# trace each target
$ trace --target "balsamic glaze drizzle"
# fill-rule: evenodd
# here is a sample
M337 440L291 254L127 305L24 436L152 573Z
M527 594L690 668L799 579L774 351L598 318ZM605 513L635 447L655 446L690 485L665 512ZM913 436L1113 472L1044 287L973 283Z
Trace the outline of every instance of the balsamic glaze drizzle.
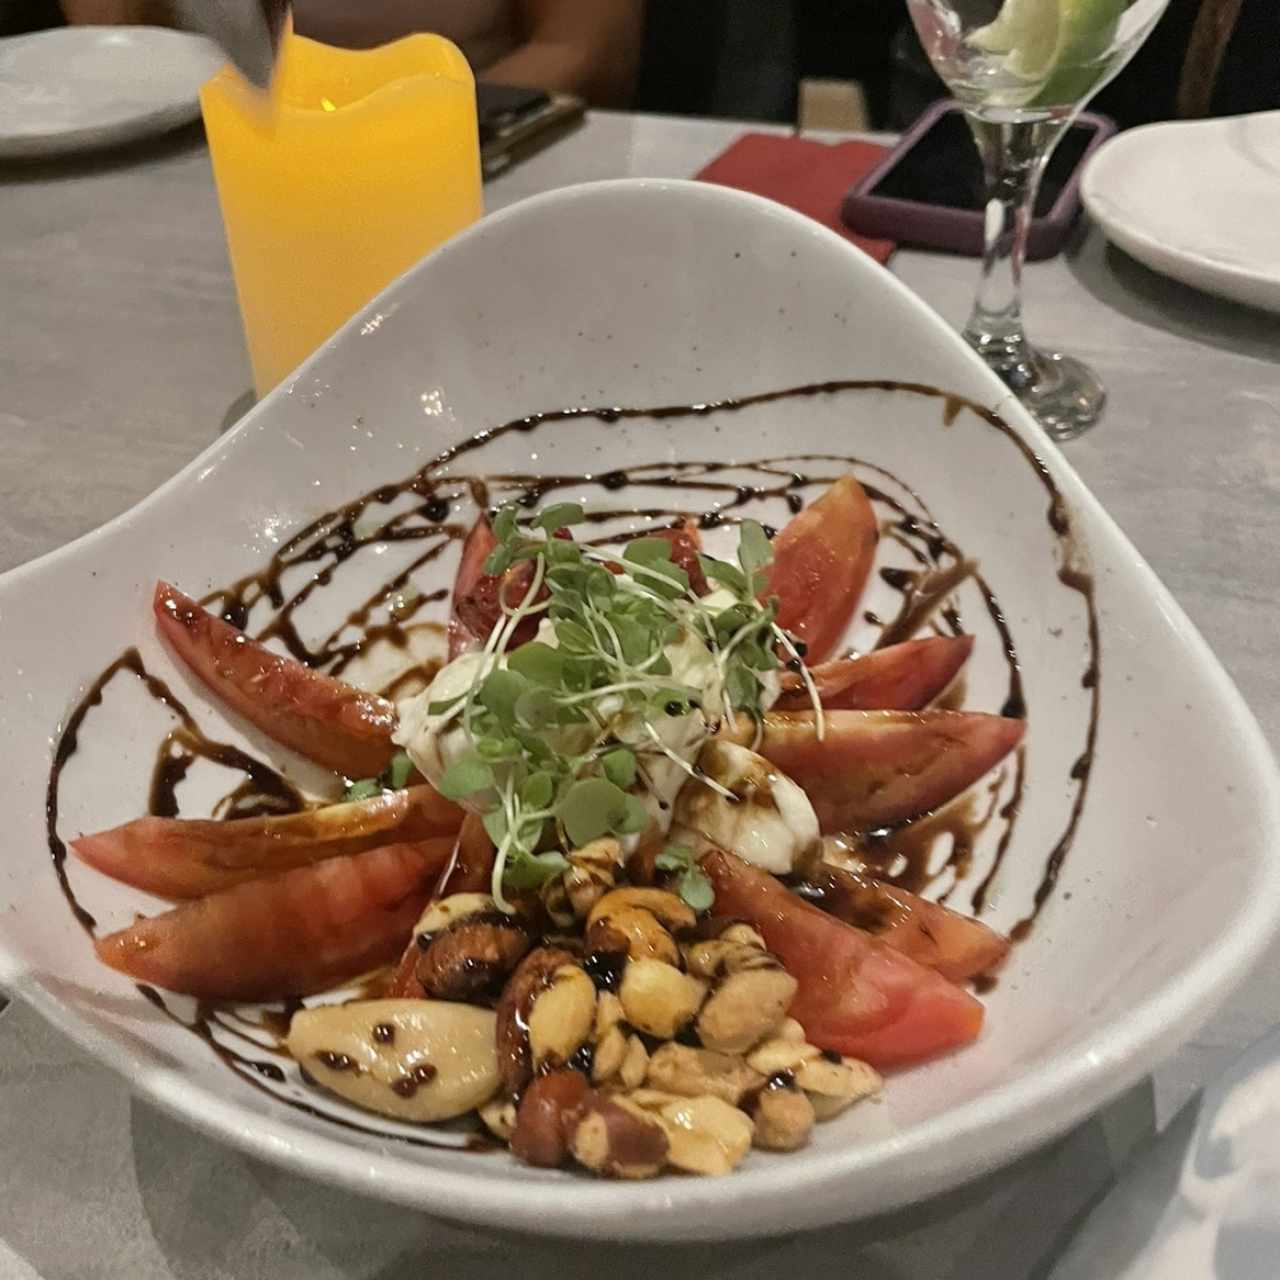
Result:
M260 603L273 611L257 638L277 640L296 660L336 674L375 641L407 648L407 626L424 607L447 598L447 591L417 594L413 575L465 535L465 526L449 519L458 503L494 506L494 494L530 508L558 489L592 483L613 493L630 486L710 492L724 499L702 513L655 507L591 513L590 522L635 515L673 526L692 516L704 529L740 521L742 508L761 499L781 500L793 512L803 507L802 490L828 484L851 466L893 482L919 506L918 514L874 483L864 484L871 501L890 512L881 531L908 552L917 570L885 570L882 576L904 596L897 617L884 622L868 611L866 621L881 625L880 647L916 634L928 624L941 635L965 630L950 595L972 576L1004 647L1010 687L1001 714L1022 718L1028 714L1012 632L988 581L939 528L921 497L883 467L840 454L809 454L749 462L658 462L592 476L511 474L486 477L440 474L441 470L511 432L528 433L557 422L594 418L606 427L623 420L704 417L792 399L874 390L940 399L947 427L966 409L1006 437L1022 455L1048 494L1047 521L1059 541L1061 585L1080 595L1087 610L1090 658L1081 686L1090 691L1090 717L1084 748L1070 774L1076 789L1068 823L1049 853L1030 913L1012 930L1015 940L1025 938L1057 884L1083 812L1091 772L1100 706L1100 642L1092 576L1079 567L1068 507L1043 461L1010 425L983 407L922 384L875 381L833 381L723 401L652 409L574 408L523 417L457 442L404 481L382 486L313 521L293 535L263 568L206 597L229 622L247 630ZM148 807L154 815L175 816L179 810L176 788L198 757L241 773L244 779L217 808L222 818L297 811L306 803L295 787L268 765L229 745L208 740L170 687L146 671L136 650L130 648L96 678L68 717L53 754L46 795L47 838L54 871L73 915L91 937L97 924L76 898L66 873L67 849L57 831L61 774L77 748L81 729L111 681L125 670L180 721L158 748ZM947 867L954 873L948 895L969 870L975 836L998 816L1004 825L992 863L972 897L972 909L980 915L1012 839L1026 778L1025 748L1018 749L1009 799L997 809L998 781L982 814L971 797L895 829L861 835L867 857L905 888L922 889ZM388 542L421 542L423 551L353 608L340 625L316 643L305 642L293 616L346 562L365 548ZM249 1057L224 1042L228 1034L261 1049L261 1043L236 1026L234 1009L200 1004L191 1020L180 1017L153 988L138 986L148 1000L202 1039L241 1078L294 1108L370 1136L446 1146L365 1127L267 1087L286 1081L284 1070L269 1058ZM289 1002L249 1026L283 1032L298 1002ZM953 842L945 867L930 871L928 853L944 832ZM755 486L714 478L729 469L763 477ZM370 513L408 496L413 502L380 522ZM300 585L286 590L285 574L310 568ZM390 621L372 623L380 609ZM595 539L617 542L626 534Z

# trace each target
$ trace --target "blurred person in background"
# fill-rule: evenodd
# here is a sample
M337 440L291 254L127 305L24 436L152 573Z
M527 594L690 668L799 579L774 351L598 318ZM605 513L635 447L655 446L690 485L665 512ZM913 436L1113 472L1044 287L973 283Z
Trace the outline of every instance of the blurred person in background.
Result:
M296 32L332 44L358 48L377 45L416 31L438 32L459 44L479 76L497 83L575 93L597 106L618 106L630 103L639 69L645 0L293 0ZM171 23L173 14L167 0L61 0L60 6L51 0L0 0L0 32L35 29L65 20L72 23Z

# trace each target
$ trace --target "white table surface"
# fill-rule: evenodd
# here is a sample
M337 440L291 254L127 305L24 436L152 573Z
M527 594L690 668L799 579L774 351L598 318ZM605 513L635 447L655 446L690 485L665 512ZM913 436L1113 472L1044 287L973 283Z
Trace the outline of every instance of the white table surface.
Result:
M1075 1217L1109 1180L1116 1160L1248 1044L1280 1020L1280 948L1275 949L1210 1025L1140 1088L1048 1150L965 1190L875 1222L765 1243L677 1249L544 1244L462 1229L324 1188L228 1151L155 1111L24 1007L0 1013L0 1280L106 1277L134 1280L406 1280L410 1277L588 1276L757 1277L837 1271L861 1280L1024 1280L1042 1275ZM133 505L207 445L250 382L207 157L198 129L139 150L57 165L0 170L0 571L54 549ZM1274 662L1280 554L1280 320L1214 300L1147 272L1086 230L1066 257L1027 268L1032 331L1090 360L1112 391L1105 423L1066 449L1073 463L1186 608L1239 684L1273 742L1280 740L1280 675ZM498 179L487 190L490 210L568 182L620 176L690 176L742 130L734 124L599 114L572 136ZM975 283L973 261L904 251L892 268L950 321L962 321Z

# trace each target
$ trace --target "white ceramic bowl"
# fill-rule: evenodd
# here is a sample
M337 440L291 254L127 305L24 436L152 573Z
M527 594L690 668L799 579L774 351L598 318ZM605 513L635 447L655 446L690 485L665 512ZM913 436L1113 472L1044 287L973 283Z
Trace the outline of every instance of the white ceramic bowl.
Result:
M931 1194L1038 1145L1128 1085L1195 1029L1242 975L1275 927L1280 906L1276 775L1267 745L1234 688L1179 609L1052 446L960 339L895 279L838 237L775 204L715 186L625 181L557 191L486 220L411 270L233 430L139 508L76 544L0 579L0 610L8 691L0 710L9 854L0 881L0 978L164 1107L249 1152L354 1189L471 1221L566 1235L682 1239L764 1234L854 1218ZM1027 450L977 414L923 394L872 390L823 394L722 413L604 425L591 417L500 438L453 464L455 470L597 473L645 459L734 460L810 452L853 455L903 476L982 570L1006 612L1026 683L1029 724L1024 802L987 917L1006 929L1023 917L1080 790L1070 771L1086 746L1092 692L1081 683L1091 657L1083 597L1057 578L1064 547L1048 523L1049 498L1034 455L1065 497L1076 538L1075 560L1095 577L1102 661L1098 731L1090 789L1058 889L992 995L982 1040L954 1057L891 1079L886 1099L821 1128L810 1149L790 1156L755 1155L730 1179L613 1184L522 1168L500 1153L481 1157L360 1135L285 1106L235 1077L202 1045L97 963L60 894L46 851L44 821L50 746L79 689L128 644L193 703L211 733L284 756L202 697L154 639L147 606L152 581L165 576L197 594L260 566L293 529L356 495L416 470L452 441L532 411L574 406L700 403L835 378L903 379L935 385L1002 411ZM108 693L63 784L62 834L112 825L141 811L160 720L127 679ZM404 545L358 556L297 620L310 637L336 623ZM1008 683L997 639L972 583L960 600L979 637L966 703L997 711ZM156 905L77 867L74 886L105 924ZM1003 824L997 817L980 839L961 905L990 861ZM560 495L609 504L633 501L583 481ZM447 582L453 565L442 560L420 576L425 589ZM207 779L185 793L191 812L216 793ZM780 523L778 502L759 514Z

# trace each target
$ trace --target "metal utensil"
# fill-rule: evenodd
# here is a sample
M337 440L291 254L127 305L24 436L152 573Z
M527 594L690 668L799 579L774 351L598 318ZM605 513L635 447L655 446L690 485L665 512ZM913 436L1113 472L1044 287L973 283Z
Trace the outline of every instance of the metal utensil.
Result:
M264 90L270 85L276 62L281 37L289 12L289 0L174 0L177 13L188 24L219 44L231 61L252 84Z

